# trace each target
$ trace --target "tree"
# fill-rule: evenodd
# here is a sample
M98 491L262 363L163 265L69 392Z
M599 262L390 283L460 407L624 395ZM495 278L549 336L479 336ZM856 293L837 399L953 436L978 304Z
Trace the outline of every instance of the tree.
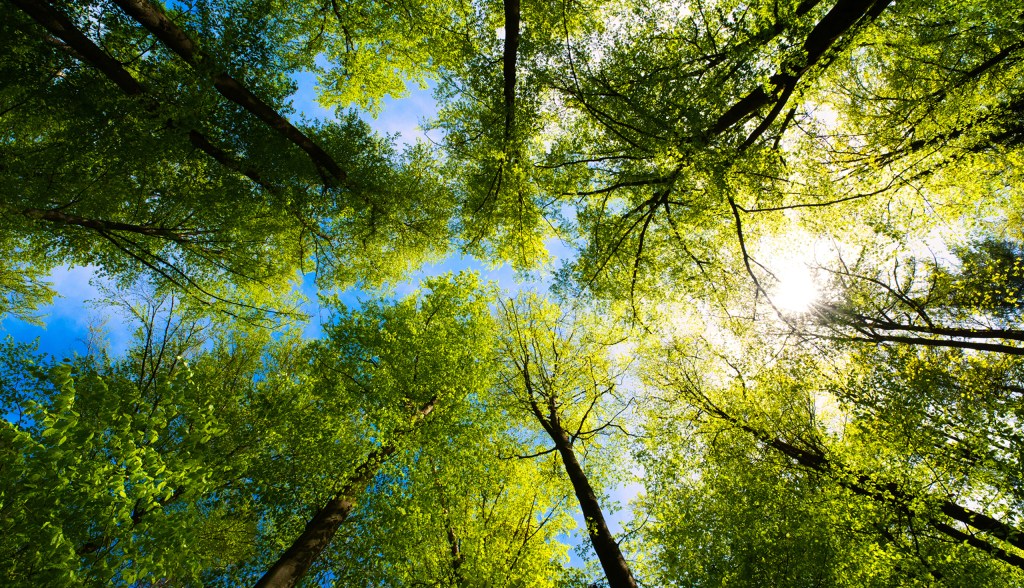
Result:
M559 100L562 121L546 162L571 189L555 184L549 190L566 195L576 211L570 230L580 236L581 254L570 274L577 286L607 297L664 298L676 285L708 297L708 281L729 282L728 273L758 271L755 245L761 238L797 227L828 238L856 242L904 232L926 234L934 224L919 213L922 207L951 219L967 213L964 208L1017 198L1006 173L1014 174L1015 135L995 120L1016 120L1016 115L996 115L1015 104L1019 93L1019 22L989 13L983 2L957 10L957 20L936 16L931 4L878 2L807 2L765 3L704 2L691 4L651 3L630 14L617 13L618 25L566 40L567 49L546 73ZM879 154L899 151L884 136L911 142L925 134L931 149L889 159ZM927 53L942 54L948 69L938 76L926 57L916 56L923 44ZM971 42L973 31L990 30L994 42ZM861 116L875 107L889 109L875 118ZM1006 89L997 97L987 90L995 83ZM868 91L844 82L862 79ZM929 97L903 101L903 92Z
M654 523L649 529L652 543L690 546L680 554L658 551L655 570L667 583L674 574L709 583L759 581L769 575L782 584L909 582L915 577L951 585L1002 585L1024 565L1020 550L1018 431L1013 400L1020 379L1016 331L1017 252L1012 242L981 241L954 248L952 259L897 255L889 271L876 270L870 255L822 271L832 276L835 289L803 316L788 316L767 331L737 319L703 327L723 339L714 342L677 339L663 359L646 365L651 380L663 392L653 411L651 443L640 453L656 497L643 502ZM767 551L790 560L785 570L776 570L763 556ZM882 548L893 567L872 565L870 552ZM781 334L805 343L796 348L776 338ZM664 508L666 495L676 497L666 503L684 506L682 511ZM942 553L951 544L966 552ZM677 476L679 464L690 474ZM691 553L711 553L692 560Z
M219 585L752 585L1019 585L1024 564L1021 475L1021 164L1024 47L1020 14L981 0L942 4L885 0L480 2L209 0L163 3L156 0L6 0L0 18L0 317L31 318L53 296L44 276L60 265L89 265L112 282L110 297L141 329L128 352L114 355L93 344L83 356L47 359L21 341L0 346L0 573L8 584ZM456 250L535 278L554 236L576 248L554 277L553 298L526 294L509 299L467 275L422 280L418 294L397 300L385 289L424 263ZM363 122L411 83L436 89L435 142L399 149ZM785 310L777 293L801 242L835 253L813 261L823 294L808 311ZM299 333L297 281L313 272L322 304L333 315L315 340ZM309 121L290 111L297 72L316 72L318 98L335 116ZM597 560L581 571L565 558L577 504ZM624 532L614 534L610 514L616 485L641 480ZM334 295L355 284L371 299L346 309Z
M1006 496L1005 489L994 488L986 473L962 469L954 447L943 456L915 453L916 443L902 435L885 434L859 413L845 414L840 403L829 410L828 379L814 379L813 365L791 360L750 373L738 370L720 386L712 385L704 363L704 377L680 364L663 372L656 385L680 395L667 397L688 414L680 415L659 404L660 417L655 422L658 442L645 448L645 465L650 467L658 499L645 501L649 514L657 521L649 531L661 544L679 542L690 547L681 554L663 552L661 572L710 581L755 581L768 575L784 585L906 583L918 577L953 585L1001 585L1024 569L1017 519L1011 513L975 505L978 496ZM764 558L766 552L789 558L785 569L776 569L777 561ZM688 476L677 476L675 464L686 464ZM685 504L682 515L665 504ZM680 431L677 416L691 424ZM682 440L666 443L674 435Z
M1019 322L1023 264L1019 246L1013 241L984 240L953 248L951 259L944 262L934 259L920 259L914 256L899 256L893 263L892 272L873 270L869 256L863 256L853 265L827 271L833 276L835 299L815 304L812 315L812 330L831 331L831 335L848 341L901 343L937 347L946 347L1020 355L1019 341L1024 340L1024 332L1014 328Z
M458 420L443 429L446 436L420 446L409 460L391 460L384 465L359 514L351 516L324 557L336 583L350 585L400 584L405 585L484 586L492 585L539 586L568 585L567 546L560 540L575 527L566 504L571 500L556 464L539 464L512 456L531 450L507 434L508 422L498 407L476 400L461 409Z
M597 554L609 584L614 588L637 585L631 570L610 530L593 481L595 475L586 473L577 455L587 453L600 434L623 427L614 421L630 404L623 405L617 413L610 414L609 400L618 400L615 390L618 377L607 359L607 347L582 316L572 317L561 314L558 308L532 296L519 301L513 300L503 305L502 360L507 371L502 376L512 414L531 421L534 429L538 425L553 447L535 455L557 452L579 503L591 544Z
M323 410L351 429L351 438L338 437L339 427L321 421L322 432L315 432L305 451L318 452L322 444L347 445L350 449L341 458L350 465L347 471L315 470L316 485L306 490L314 496L327 496L316 501L317 509L297 538L257 582L258 586L295 586L328 545L379 472L385 460L398 453L413 452L431 441L430 432L444 439L445 428L438 423L432 427L434 411L458 414L458 407L488 384L487 366L478 353L486 357L492 331L487 311L488 295L478 291L475 279L466 274L449 280L435 279L424 284L431 292L420 300L413 296L393 306L365 305L358 312L341 316L329 330L327 341L316 352L315 364L326 376L317 383Z
M1014 400L1021 382L1017 300L1020 280L1020 253L1013 242L987 240L953 248L954 258L944 261L903 258L889 275L867 272L868 262L836 272L837 282L847 287L837 290L837 300L819 304L810 315L808 332L830 338L834 349L848 351L851 365L844 377L831 384L832 393L849 405L865 431L902 447L917 462L952 471L951 475L987 487L1013 504L1019 503L1019 465L1015 456L1020 434L1012 423L1017 418Z
M5 483L6 576L12 585L87 582L129 584L142 579L189 583L223 578L253 578L247 570L276 558L261 584L295 585L371 486L378 493L389 483L379 477L386 461L401 460L397 472L413 471L428 460L436 464L459 434L487 438L467 417L481 409L472 402L489 384L492 328L487 305L490 298L470 275L427 282L430 293L394 304L368 304L355 313L342 310L321 343L303 343L293 336L273 339L267 331L193 317L166 300L131 308L142 322L137 345L122 359L108 359L99 349L90 355L62 361L33 356L28 345L5 345L4 395ZM537 535L555 514L551 503L560 500L551 490L521 484L511 497L499 487L515 479L496 473L487 517L499 507L503 521L519 517L523 536L510 538L508 557L559 553L548 549L557 524ZM463 479L457 470L445 469L446 485L435 465L424 472L445 500L454 502ZM307 498L318 507L302 533L294 533ZM524 560L518 573L529 575L554 569ZM476 569L477 554L467 546L466 570ZM281 555L274 546L287 539L296 546ZM448 526L462 519L447 508ZM494 561L490 574L509 572ZM507 501L516 507L504 515Z
M231 330L181 314L172 299L134 306L141 324L135 346L122 358L109 358L102 350L62 360L40 356L28 345L7 341L3 347L2 396L3 505L3 575L8 585L130 584L145 579L185 583L197 583L205 571L221 569L249 555L258 522L243 483L257 457L272 445L262 434L265 423L249 403L257 396L268 398L292 393L277 380L256 378L271 362L290 370L295 339L283 334L270 348L267 333L236 326Z
M145 30L118 12L95 6L102 46L89 36L90 7L16 2L16 10L5 4L5 65L4 78L18 81L4 89L5 129L12 139L3 143L7 192L3 198L5 229L26 244L18 257L47 268L59 263L94 264L113 277L129 282L141 274L209 302L239 302L227 285L247 287L252 306L270 308L298 272L316 271L325 284L377 283L400 275L446 248L449 201L440 183L432 176L430 156L417 146L400 155L352 114L330 125L305 124L301 129L284 117L287 96L295 89L286 76L302 64L277 57L274 44L286 40L273 19L252 18L267 6L255 5L229 11L210 5L170 14L150 3L131 3L144 21L158 20L179 43L164 36L151 41ZM187 29L207 27L223 20L222 35L205 37L199 50ZM243 83L253 62L262 64L271 73Z

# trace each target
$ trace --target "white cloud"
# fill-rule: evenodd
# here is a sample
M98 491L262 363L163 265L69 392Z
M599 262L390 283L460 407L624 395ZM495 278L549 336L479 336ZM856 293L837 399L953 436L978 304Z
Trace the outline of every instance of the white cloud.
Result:
M3 330L17 340L27 341L39 338L41 350L58 356L85 352L85 343L90 335L90 327L98 327L105 333L110 352L116 355L126 350L131 340L134 325L128 323L110 307L101 303L104 296L99 286L103 283L96 267L92 266L57 267L46 279L57 294L52 303L41 308L38 314L44 325L41 329L8 316L3 322Z

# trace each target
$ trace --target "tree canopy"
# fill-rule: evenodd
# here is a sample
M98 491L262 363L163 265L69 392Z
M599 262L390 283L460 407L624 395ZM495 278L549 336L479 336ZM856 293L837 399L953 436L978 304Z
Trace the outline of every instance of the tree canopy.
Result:
M375 2L364 0L3 0L0 9L0 322L36 321L60 293L48 276L64 267L85 266L106 286L100 306L136 330L127 351L114 350L95 332L83 350L58 357L40 353L38 343L9 336L0 348L0 578L9 586L711 586L1016 585L1024 582L1024 241L1021 192L1024 151L1024 17L1001 3L870 0L638 0ZM411 86L434 94L430 139L403 143L366 122L400 107ZM517 271L519 291L504 291L468 271L424 278L426 264L464 258ZM329 117L296 112L296 92L314 92ZM322 307L320 335L308 335L310 296Z

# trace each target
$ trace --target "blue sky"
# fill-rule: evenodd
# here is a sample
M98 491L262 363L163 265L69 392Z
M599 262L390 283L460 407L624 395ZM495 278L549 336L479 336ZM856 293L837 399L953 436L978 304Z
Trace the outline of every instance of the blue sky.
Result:
M18 341L38 340L40 351L53 355L59 358L67 356L74 352L83 353L89 336L90 327L104 330L112 352L124 351L130 342L132 332L123 318L113 313L111 309L94 303L103 297L96 285L97 281L95 271L88 267L61 267L52 272L49 278L53 288L58 294L53 303L41 309L39 316L44 325L34 325L9 316L0 318L0 336L13 338Z

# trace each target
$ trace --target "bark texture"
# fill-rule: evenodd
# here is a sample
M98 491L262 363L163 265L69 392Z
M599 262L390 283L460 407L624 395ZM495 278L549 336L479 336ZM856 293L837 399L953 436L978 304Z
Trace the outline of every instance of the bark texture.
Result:
M565 429L559 418L556 395L550 390L542 392L535 388L530 371L528 358L524 358L520 368L532 412L545 431L553 441L562 459L564 467L573 487L582 511L591 543L600 561L610 588L636 588L637 584L623 555L608 526L596 494L575 454L572 446L574 439ZM546 399L546 406L543 410L537 399Z
M302 533L261 578L255 583L255 588L292 588L299 583L322 552L331 542L339 527L347 518L355 506L357 498L364 492L385 460L397 450L397 445L387 444L373 450L356 469L340 490L321 507L307 523ZM415 412L409 429L396 431L397 437L410 432L435 409L437 397Z
M144 87L116 60L109 55L82 33L68 17L45 2L38 0L9 0L12 4L29 16L53 35L63 41L69 49L74 51L77 58L86 60L103 73L126 94L135 96L145 93Z
M520 32L520 23L521 19L520 0L504 0L504 13L505 35L503 51L503 70L505 122L504 138L507 142L511 138L514 122L515 91L516 83L516 69Z
M596 494L573 451L568 434L559 428L555 442L583 513L589 537L607 578L610 588L636 588L637 584L625 559L608 526Z
M784 106L802 75L821 60L824 55L839 42L844 35L860 22L874 20L893 0L839 0L833 7L815 26L807 36L802 47L807 57L800 63L785 66L770 79L772 86L770 90L760 87L747 94L726 111L707 132L711 136L718 135L733 127L763 107L775 102L772 112L746 142L748 144L767 128Z
M192 67L201 71L211 71L210 77L216 90L223 96L248 111L305 152L317 168L328 175L329 179L344 184L346 180L346 174L335 160L316 143L293 125L276 110L249 90L246 86L226 72L219 71L218 67L185 32L166 15L161 8L147 0L112 0L115 4L149 31L159 40Z
M356 504L356 497L363 492L376 473L384 458L394 452L394 448L382 447L374 452L360 465L355 474L338 494L327 501L307 523L302 533L255 585L256 588L290 588L297 585L313 563L330 543L340 526L347 518Z
M32 0L9 0L17 7L61 41L69 52L77 59L93 66L122 90L127 95L147 99L142 106L152 116L160 115L161 104L150 97L145 87L116 60L106 53L81 32L68 17L45 2ZM226 151L215 145L203 133L193 129L188 131L189 139L192 145L228 169L245 176L258 185L272 192L278 191L276 187L264 180L263 176L252 168L241 163ZM172 128L177 126L176 120L169 118L166 125Z

